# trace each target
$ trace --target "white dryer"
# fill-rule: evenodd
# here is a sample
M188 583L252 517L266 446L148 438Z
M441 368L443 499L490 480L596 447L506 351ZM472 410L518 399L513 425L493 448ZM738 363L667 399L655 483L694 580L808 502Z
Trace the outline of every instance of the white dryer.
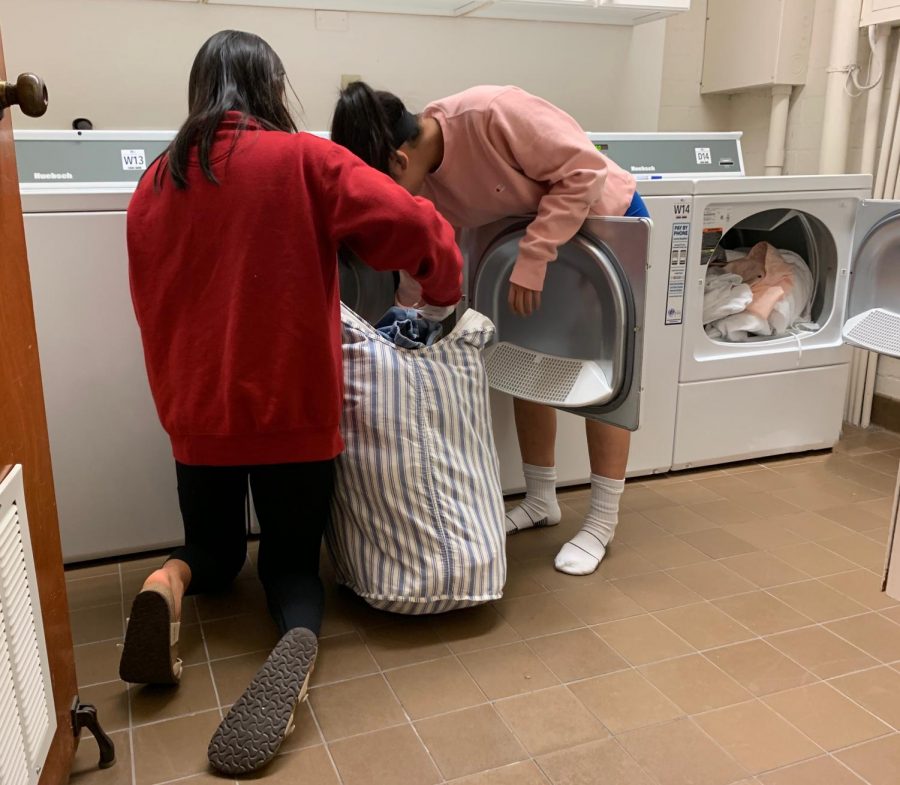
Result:
M697 180L742 177L743 165L739 133L683 134L588 134L599 149L635 175L652 220L646 264L644 318L638 329L642 342L639 418L629 420L612 406L595 418L634 429L628 467L629 476L666 472L671 468L685 306L684 287L692 217L693 191ZM507 221L478 231L475 246L466 246L466 290L472 298L470 304L489 315L500 327L501 341L507 324L518 333L535 331L532 347L549 340L558 345L566 336L560 324L571 324L580 293L577 286L567 300L552 295L536 316L524 321L509 314L503 301L495 296L479 301L477 273L485 268L487 249L500 245ZM509 384L501 386L507 393L492 389L492 415L504 493L522 492L524 485ZM559 485L583 484L589 480L590 470L584 431L584 416L559 411L556 456ZM595 334L611 331L601 318L602 307L592 318ZM510 258L497 256L495 273L503 269L508 277ZM558 261L549 266L547 288L553 290ZM577 339L562 353L578 355ZM605 249L618 265L616 249ZM491 289L496 294L497 278L491 275ZM559 258L565 264L567 252L564 247ZM571 281L559 291L573 291Z
M883 287L889 284L885 276L896 276L899 245L885 246L887 236L897 241L896 205L863 202L870 193L871 179L868 175L740 178L695 183L672 468L677 469L832 446L839 437L849 374L849 351L841 335L850 312L847 310L852 279L857 287L871 288L877 279ZM747 248L762 240L797 254L807 263L814 279L810 323L780 337L758 337L741 343L709 337L702 323L704 289L710 260L718 249ZM859 244L862 236L874 230L880 240L869 240L870 260L865 270L854 260L854 243ZM871 248L883 249L877 273ZM899 291L898 278L889 279Z

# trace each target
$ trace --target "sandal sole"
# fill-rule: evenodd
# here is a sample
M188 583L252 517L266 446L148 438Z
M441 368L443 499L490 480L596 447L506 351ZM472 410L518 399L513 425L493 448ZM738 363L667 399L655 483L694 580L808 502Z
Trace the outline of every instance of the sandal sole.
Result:
M242 695L235 703L214 734L208 747L208 760L219 772L232 776L250 773L263 767L273 759L292 728L291 723L297 705L305 699L318 648L317 638L310 630L299 628L289 631L283 636Z
M180 683L174 671L170 643L171 611L166 598L157 591L147 590L139 593L134 599L126 633L119 670L120 678L127 683L142 684L174 685Z

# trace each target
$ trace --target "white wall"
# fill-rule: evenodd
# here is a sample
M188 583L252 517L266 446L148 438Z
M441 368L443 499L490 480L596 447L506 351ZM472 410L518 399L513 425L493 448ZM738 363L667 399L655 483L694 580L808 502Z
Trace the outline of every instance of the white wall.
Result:
M691 13L668 20L660 112L660 130L742 130L745 162L749 174L763 174L768 130L770 95L766 90L750 91L730 96L701 96L700 92L707 0L693 0ZM785 174L812 174L818 172L818 162L824 116L824 100L834 0L816 0L806 84L795 88L791 103L786 144ZM847 164L852 172L858 167L865 105L864 98L854 101L850 156ZM864 35L860 35L860 61L867 64L868 51ZM735 54L752 58L752 51Z
M615 115L607 121L607 127L588 130L651 132L659 129L659 112L663 83L663 61L667 31L665 19L633 28L625 64L617 64L605 83L613 90L609 93Z
M878 374L876 385L876 393L883 396L897 400L900 400L900 360L887 357L881 357L879 361Z
M726 96L702 96L700 92L707 5L706 0L692 0L690 12L669 18L665 23L666 27L658 127L660 131L720 131L741 130L730 126L730 99Z
M514 83L544 97L572 113L581 124L592 129L654 130L657 122L664 22L636 29L637 50L631 48L633 29L623 27L351 13L348 32L317 31L313 11L209 5L153 0L0 0L0 12L8 72L35 71L46 79L51 97L48 115L38 120L17 119L17 127L66 128L76 116L88 116L98 128L174 128L185 117L188 71L197 49L208 36L224 27L253 31L267 39L281 56L303 105L306 128L328 128L342 73L357 74L377 85L400 94L416 110L429 101L478 83ZM632 63L623 78L623 64Z

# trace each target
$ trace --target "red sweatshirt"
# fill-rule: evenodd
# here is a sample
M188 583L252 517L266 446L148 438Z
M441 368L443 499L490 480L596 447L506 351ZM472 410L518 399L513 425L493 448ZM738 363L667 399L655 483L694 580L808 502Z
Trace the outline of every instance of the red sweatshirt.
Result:
M211 157L219 186L208 181L196 163L190 166L187 189L179 191L164 173L161 190L153 187L159 161L151 166L139 184L128 209L127 232L132 298L141 331L150 385L163 427L169 433L177 461L198 465L246 465L328 460L341 452L342 365L337 246L344 243L376 270L405 270L421 283L428 303L445 306L459 300L461 260L452 230L428 201L416 198L341 147L311 135L265 131L254 123L241 132L230 159L225 157L234 142L239 115L230 112L217 134Z

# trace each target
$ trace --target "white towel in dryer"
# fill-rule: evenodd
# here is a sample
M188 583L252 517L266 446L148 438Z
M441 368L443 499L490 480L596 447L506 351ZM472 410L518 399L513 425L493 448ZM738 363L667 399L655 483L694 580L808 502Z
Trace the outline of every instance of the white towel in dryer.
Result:
M752 293L749 286L743 282L739 275L728 273L721 267L710 267L706 274L703 308L703 324L708 325L733 314L742 312L752 300Z

